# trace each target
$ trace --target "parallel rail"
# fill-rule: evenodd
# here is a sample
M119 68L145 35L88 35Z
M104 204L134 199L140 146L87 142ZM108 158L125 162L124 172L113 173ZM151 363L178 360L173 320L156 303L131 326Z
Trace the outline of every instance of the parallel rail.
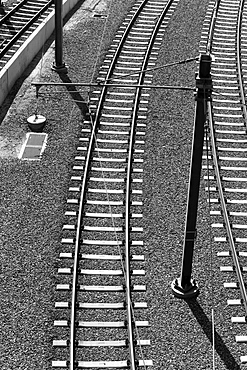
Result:
M13 56L16 51L21 45L29 35L28 31L33 32L34 28L37 27L36 21L41 23L44 15L48 15L47 11L52 10L53 8L53 0L39 0L34 2L33 0L22 0L8 12L0 19L0 68L2 68L7 61Z
M241 299L228 299L228 305L240 305L243 309L245 317L247 314L247 301L246 280L243 274L245 270L242 265L241 259L245 254L241 250L237 244L247 241L247 238L238 237L238 233L244 234L245 226L238 223L234 224L230 218L234 217L238 220L245 216L245 212L242 212L242 207L244 207L245 199L241 205L241 199L227 199L226 189L231 194L245 194L246 189L238 188L238 183L244 184L245 180L241 176L245 167L235 166L231 166L227 163L246 161L244 154L247 148L243 147L238 148L238 144L244 146L247 142L246 137L246 121L247 117L246 104L243 79L241 55L241 36L244 1L234 2L232 10L228 1L216 0L212 13L211 22L206 45L206 51L214 56L215 52L215 61L213 66L217 66L217 62L221 62L221 69L214 68L212 72L213 78L213 100L209 101L207 107L211 141L211 155L213 162L214 176L217 184L216 188L212 187L207 188L208 192L217 191L219 199L209 199L210 203L220 204L220 211L211 211L211 215L216 215L223 216L224 224L218 223L213 224L214 228L219 231L225 229L227 237L215 237L216 241L226 242L229 246L230 252L224 251L217 254L223 257L232 257L233 263L233 269L230 265L221 267L222 271L234 272L238 282L230 282L225 283L225 287L230 288L237 288L240 293ZM232 321L237 323L246 322L244 317L232 317ZM236 342L246 342L246 336L236 336ZM230 210L233 204L239 204L238 212L231 212ZM226 188L224 181L234 182L232 188ZM222 150L232 154L227 157L219 155ZM224 171L228 174L236 173L236 177L230 176L223 176ZM247 362L247 356L240 357L242 363ZM232 147L224 147L224 143L232 143ZM239 127L244 127L245 131L235 131ZM241 157L236 157L237 152L243 153ZM213 175L209 178L205 176L210 182L213 178ZM240 114L236 114L236 112L242 112L242 119ZM218 28L215 35L215 27L218 26ZM229 41L226 37L229 31ZM218 21L218 15L221 10L221 13ZM233 48L233 39L236 40ZM234 78L235 74L236 69L236 83ZM223 21L223 12L225 17L225 21ZM225 160L227 165L222 165ZM224 127L219 129L216 128L222 126ZM235 25L233 19L236 18ZM216 122L216 117L220 121ZM238 9L238 15L235 17ZM238 82L238 91L236 86ZM238 94L240 98L238 101Z
M151 365L152 361L142 359L137 362L136 355L136 346L149 343L134 337L137 325L133 310L135 304L132 297L133 285L131 277L131 264L133 260L130 251L133 241L131 241L131 203L133 184L133 172L134 153L140 153L144 151L135 149L137 135L144 134L144 132L137 133L137 123L140 118L140 108L143 90L140 86L146 83L146 72L157 36L164 19L171 7L177 1L171 0L167 1L159 0L155 1L146 0L137 2L132 11L133 15L126 26L122 27L125 31L120 31L117 43L109 52L108 59L103 66L104 78L98 78L100 91L92 93L97 103L92 114L93 104L89 105L90 119L87 123L91 125L83 168L83 176L81 176L76 225L76 236L73 242L74 246L71 290L70 307L70 324L66 323L70 328L70 340L54 342L69 346L69 361L53 361L53 367L68 367L73 370L77 367L115 367L128 368L135 370L138 364L145 367ZM126 157L119 161L126 162L126 169L106 168L102 169L102 174L106 171L124 173L124 190L115 190L126 195L124 201L116 202L124 205L124 214L119 213L115 216L125 218L122 228L113 226L109 228L100 226L86 227L86 230L111 230L112 234L119 232L123 233L123 241L116 238L113 244L119 246L124 246L123 257L119 256L123 267L124 288L119 287L125 294L126 326L128 337L126 343L129 354L127 361L81 361L76 354L77 346L77 324L79 267L82 251L82 244L85 228L85 215L89 214L86 209L90 177L94 158L93 153L98 150L108 153L126 153ZM108 145L98 148L99 137L102 133L108 142L127 142L127 149L122 149L122 143L115 149ZM118 140L118 135L127 135L122 127L128 127L128 140ZM115 129L119 126L119 132L110 130L100 130L101 124ZM107 180L114 181L123 179L109 178L104 174L101 181ZM111 190L99 188L101 193L111 194ZM137 285L137 290L144 291L146 286ZM93 243L97 244L97 237L92 233ZM124 77L130 73L135 73L128 80ZM129 109L128 95L133 100ZM99 171L103 163L99 155ZM115 159L108 159L114 162L119 162L117 154ZM142 256L135 256L136 261L142 260ZM112 101L111 106L107 105L106 101ZM143 217L139 213L133 217ZM112 259L120 259L115 254ZM141 182L141 178L136 178L137 182ZM125 70L129 72L123 73L118 71ZM145 307L142 302L138 307ZM108 270L112 274L119 273ZM99 269L95 274L102 273ZM135 270L142 274L142 270ZM138 169L137 174L143 171ZM143 141L138 140L142 146ZM141 127L146 126L142 122ZM103 217L101 213L97 217ZM100 243L105 244L107 240ZM94 212L92 217L96 217ZM117 326L121 324L113 323Z
M131 181L134 139L141 88L137 87L135 94L135 100L132 114L132 118L129 142L129 152L127 162L126 185L125 212L125 279L126 299L127 313L128 335L129 340L128 344L129 348L130 369L136 370L135 346L134 342L133 329L134 319L132 309L130 267L130 222L129 218L130 212L130 201ZM77 224L77 231L75 247L75 254L73 274L72 302L71 313L71 321L70 325L71 329L70 340L70 369L73 370L75 361L75 321L77 289L78 273L78 259L80 247L82 217L84 208L84 200L86 192L86 188L89 169L95 137L95 132L98 127L103 104L107 88L104 86L101 92L95 117L85 165L81 194ZM136 20L148 1L144 0L130 21L124 33L109 67L105 80L106 84L111 77L119 56L128 35ZM166 13L174 0L169 0L167 4L164 8L154 29L142 64L142 69L139 75L138 84L142 85L144 77L144 70L146 69L152 46L158 30Z
M229 217L229 213L227 209L227 205L225 200L225 196L221 179L220 168L218 162L217 148L215 138L213 132L214 132L212 106L211 102L208 102L208 106L209 120L211 136L211 146L212 154L213 158L214 168L219 196L221 205L222 213L224 220L224 226L226 229L228 240L227 238L229 244L234 264L238 282L242 298L242 299L246 314L247 314L247 298L246 285L242 273L242 268L240 263L239 258L235 244L235 239L233 235L231 224Z
M220 167L218 163L217 145L215 139L213 119L213 109L212 104L209 100L208 105L209 118L211 137L211 147L217 184L220 200L223 215L229 243L237 276L239 286L246 314L247 314L247 296L246 285L243 278L241 265L239 261L239 258L235 244L235 240L229 218L229 213L227 209L226 199L224 194L220 171ZM245 1L241 0L239 8L238 22L237 26L236 43L236 54L238 75L239 89L244 118L246 123L247 116L246 105L242 75L241 58L241 50L240 46L241 30L242 15L244 2ZM220 4L220 0L216 0L214 11L212 19L212 25L214 26ZM212 50L212 45L214 33L213 27L211 27L209 37L207 48L208 51Z

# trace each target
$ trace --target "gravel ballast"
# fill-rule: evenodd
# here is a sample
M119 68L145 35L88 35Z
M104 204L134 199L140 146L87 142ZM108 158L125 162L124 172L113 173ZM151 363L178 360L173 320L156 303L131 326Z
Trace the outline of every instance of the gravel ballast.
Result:
M57 276L58 256L61 249L62 227L66 220L64 215L72 171L73 160L83 124L83 100L87 100L87 91L80 93L80 101L75 104L66 88L63 95L54 95L54 89L49 87L50 96L41 96L36 103L35 88L29 86L32 80L61 82L60 77L50 68L54 60L54 45L50 39L43 51L43 59L39 62L41 54L37 56L23 78L1 108L0 144L0 187L1 191L0 216L1 279L0 291L1 313L1 369L50 369L53 358L52 340L54 336L53 322L54 318L55 286L59 281ZM184 301L174 297L170 287L171 281L180 275L182 248L194 113L194 92L167 91L157 90L151 92L146 134L143 190L144 194L144 246L148 309L144 319L149 319L150 325L142 339L151 339L151 346L144 350L144 358L154 360L153 370L212 369L211 320L212 298L211 256L212 238L205 191L206 184L202 182L198 220L198 234L194 257L193 274L199 284L201 293L196 300ZM64 59L68 67L67 82L91 81L95 61L98 56L97 70L117 30L135 0L113 2L105 1L82 1L64 27ZM198 56L201 29L208 1L193 0L180 0L168 26L159 54L157 66ZM240 355L244 355L244 346L235 343L236 328L231 325L230 317L233 313L226 303L227 297L223 287L223 276L219 274L219 262L214 249L212 253L215 273L213 282L216 331L216 346L215 363L218 370L240 369ZM40 162L19 161L18 154L28 129L26 120L37 108L38 113L42 114L48 119L44 132L48 133L48 142ZM195 87L194 73L197 68L196 62L185 65L162 69L154 73L153 84L178 84ZM94 12L105 14L111 4L110 14L102 43L101 36L104 30L105 18L93 17Z

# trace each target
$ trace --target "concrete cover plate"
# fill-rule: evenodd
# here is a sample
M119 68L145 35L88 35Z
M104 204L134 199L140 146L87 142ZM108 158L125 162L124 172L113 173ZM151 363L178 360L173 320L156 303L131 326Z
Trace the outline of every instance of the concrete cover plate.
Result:
M45 133L35 133L31 132L33 133L27 133L26 138L19 155L19 159L28 160L39 160L41 159L41 155L43 152L45 148L47 140L47 134Z

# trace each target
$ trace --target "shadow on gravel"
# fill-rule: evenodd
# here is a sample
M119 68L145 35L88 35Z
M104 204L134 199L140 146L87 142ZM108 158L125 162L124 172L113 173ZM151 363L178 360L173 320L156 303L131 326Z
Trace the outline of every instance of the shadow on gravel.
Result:
M202 328L207 337L212 344L212 324L195 298L195 299L186 300L186 302L191 310L193 314ZM215 334L215 349L218 354L228 370L240 370L241 368L236 362L234 358L229 350L218 333L216 331Z
M64 83L70 83L73 85L67 86L66 87L66 88L73 100L76 104L80 110L82 115L84 119L87 117L89 112L88 109L87 103L81 95L77 90L76 86L72 84L72 82L68 75L64 73L60 73L59 76Z

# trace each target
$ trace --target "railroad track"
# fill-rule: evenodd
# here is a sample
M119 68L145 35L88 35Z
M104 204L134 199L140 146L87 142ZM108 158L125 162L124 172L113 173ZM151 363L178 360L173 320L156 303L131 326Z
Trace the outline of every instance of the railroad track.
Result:
M22 0L9 11L5 13L3 7L0 17L0 70L5 66L7 62L11 59L20 47L48 15L54 7L53 0Z
M143 155L144 151L147 108L150 87L152 82L152 74L144 71L154 67L165 29L178 1L151 0L139 1L131 9L118 31L101 67L98 79L99 87L91 92L89 105L90 119L86 120L75 158L67 203L66 222L63 228L62 248L58 270L57 299L55 306L58 313L55 321L54 358L51 365L55 368L125 368L135 369L140 366L146 368L153 364L152 359L145 359L145 347L149 345L148 334L149 323L145 313L146 304L145 299L145 257L142 253L143 241L142 233L144 225L142 211Z
M210 52L213 56L211 76L213 81L212 101L208 102L208 118L210 130L210 143L209 148L205 144L205 149L210 151L210 164L208 169L206 150L204 157L205 162L204 167L209 171L205 178L208 183L207 190L209 194L210 211L213 221L212 226L214 230L214 239L216 243L217 254L220 259L220 268L225 280L224 286L228 293L228 303L231 314L231 322L238 326L239 335L235 336L238 343L247 343L246 328L247 300L246 285L246 259L247 228L246 223L247 211L246 207L247 179L246 175L247 167L247 132L246 123L247 117L245 96L246 70L247 55L246 50L247 41L246 14L246 6L242 0L236 1L221 0L216 2L211 2L204 29L201 47L201 52ZM241 363L247 363L247 357L245 353L240 357Z

